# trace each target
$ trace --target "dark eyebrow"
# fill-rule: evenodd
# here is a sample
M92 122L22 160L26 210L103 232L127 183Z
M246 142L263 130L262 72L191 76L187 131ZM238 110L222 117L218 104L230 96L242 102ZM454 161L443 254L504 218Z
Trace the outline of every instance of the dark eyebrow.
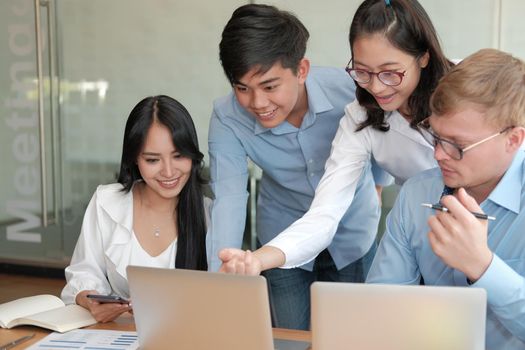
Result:
M273 77L275 78L270 78L266 80L259 83L259 85L265 85L276 81L280 79L279 77Z
M142 152L141 155L144 156L158 156L162 155L160 153L150 152ZM170 153L174 154L172 153L179 153L177 152L179 151L175 150Z
M401 63L397 62L387 62L382 64L378 67L382 67L394 65L401 65ZM359 61L355 61L354 59L354 64L356 64L370 68L367 65Z
M278 77L273 77L275 78L270 78L261 82L259 82L259 86L268 84L276 81L281 79ZM238 81L233 84L238 85L240 85L246 87L247 87L247 85L239 81Z
M240 85L245 87L247 86L239 81L236 81L232 84L235 85Z

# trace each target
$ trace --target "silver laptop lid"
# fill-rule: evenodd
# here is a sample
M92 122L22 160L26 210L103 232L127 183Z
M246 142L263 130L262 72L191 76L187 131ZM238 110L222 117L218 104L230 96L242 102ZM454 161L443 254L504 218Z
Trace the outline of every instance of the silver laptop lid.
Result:
M263 276L243 276L177 269L164 269L129 266L127 272L136 326L141 348L158 350L167 349L187 350L234 349L272 350L273 346L270 313L266 281Z
M312 310L312 341L313 349L324 349L337 350L341 349L392 350L444 350L481 350L485 348L486 293L484 289L453 287L408 286L320 282L316 282L311 286Z

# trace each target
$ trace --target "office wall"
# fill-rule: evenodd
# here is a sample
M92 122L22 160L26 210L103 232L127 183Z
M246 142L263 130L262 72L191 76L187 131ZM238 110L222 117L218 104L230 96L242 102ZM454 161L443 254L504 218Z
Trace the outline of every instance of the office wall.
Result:
M525 59L525 23L522 18L525 8L525 0L419 0L428 13L436 28L447 56L451 58L463 58L481 48L490 47L502 49ZM348 62L350 53L348 45L348 30L354 13L361 1L357 0L331 0L326 2L297 0L274 0L269 2L259 1L255 3L270 3L293 12L302 20L310 31L311 37L309 42L308 55L315 64L328 65L344 65Z

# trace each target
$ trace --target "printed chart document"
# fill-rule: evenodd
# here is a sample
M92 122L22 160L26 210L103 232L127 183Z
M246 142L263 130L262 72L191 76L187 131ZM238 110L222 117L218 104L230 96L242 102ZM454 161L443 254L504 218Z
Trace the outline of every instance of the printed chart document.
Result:
M0 327L5 328L10 328L21 325L32 325L60 332L64 332L75 329L91 325L97 323L88 310L78 305L65 305L61 299L53 295L37 295L18 299L0 305Z
M38 342L27 348L27 350L40 350L44 349L49 350L86 349L121 350L135 350L139 348L138 338L136 332L129 332L109 330L100 330L81 329L63 333L52 333L47 336Z

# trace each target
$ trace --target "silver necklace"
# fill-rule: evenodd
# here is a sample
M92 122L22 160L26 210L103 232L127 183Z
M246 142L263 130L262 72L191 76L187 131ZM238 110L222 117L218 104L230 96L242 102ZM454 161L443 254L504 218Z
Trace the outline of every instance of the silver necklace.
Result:
M158 238L160 235L160 230L159 228L155 228L154 231L154 237Z

